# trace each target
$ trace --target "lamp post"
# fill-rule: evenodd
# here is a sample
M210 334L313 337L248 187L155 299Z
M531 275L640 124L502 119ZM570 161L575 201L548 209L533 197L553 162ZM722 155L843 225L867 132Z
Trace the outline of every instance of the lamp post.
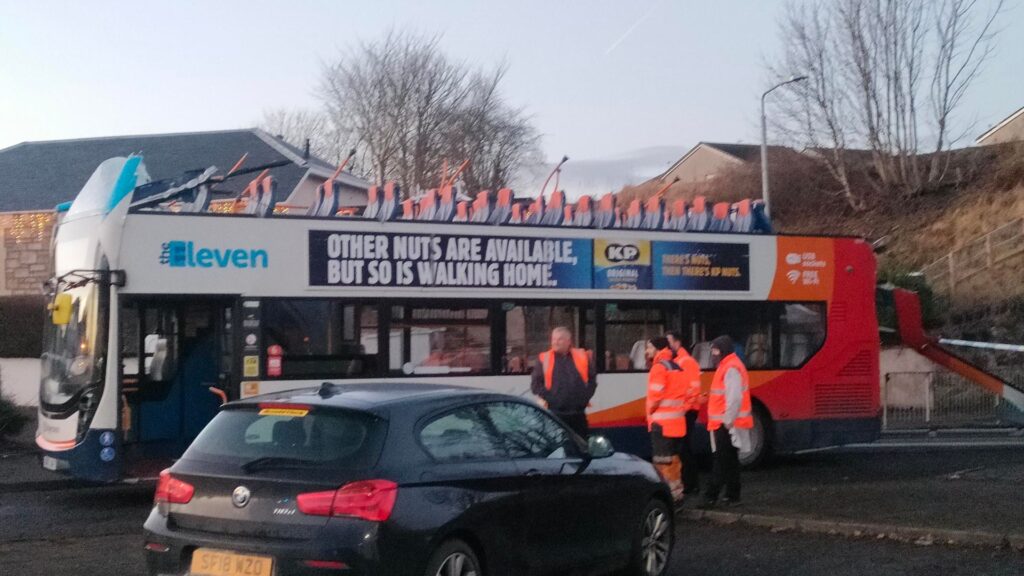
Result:
M766 91L761 96L761 129L762 133L761 150L762 194L765 210L765 215L770 217L769 175L768 171L767 148L767 127L765 105L765 100L768 95L775 90L781 87L789 84L806 80L808 76L794 76L789 79L775 85Z

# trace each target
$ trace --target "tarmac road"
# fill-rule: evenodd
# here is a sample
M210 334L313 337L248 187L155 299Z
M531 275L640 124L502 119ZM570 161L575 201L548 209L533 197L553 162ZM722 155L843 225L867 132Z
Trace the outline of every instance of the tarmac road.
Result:
M763 528L680 520L672 574L691 576L703 574L788 575L817 575L838 576L870 573L874 576L895 575L985 575L1024 574L1024 553L1009 550L935 545L925 546L868 538L850 538L794 532L772 532ZM0 491L0 575L127 575L144 573L141 526L151 506L152 485L49 490ZM892 492L870 490L869 478L877 478L880 470L892 471L878 483L914 482L917 474L926 475L929 482L952 483L951 501L934 503L936 514L917 513L913 521L947 520L955 510L1001 509L1003 522L1016 518L1024 525L1019 488L1019 472L1024 450L973 448L907 452L894 450L864 454L849 453L814 455L748 475L748 507L757 510L760 498L800 497L800 488L848 483L872 498L892 498ZM991 485L995 494L1004 495L1009 483L1016 495L1012 501L991 500L985 487ZM945 478L950 470L971 469L963 485ZM1001 477L991 482L976 476L996 473L1010 472L1011 479ZM853 513L844 502L836 511Z

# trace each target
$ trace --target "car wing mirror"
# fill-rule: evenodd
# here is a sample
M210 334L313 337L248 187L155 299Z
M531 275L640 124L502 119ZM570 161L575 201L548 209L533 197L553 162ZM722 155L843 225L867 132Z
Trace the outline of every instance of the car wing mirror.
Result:
M597 459L611 457L615 452L615 451L610 441L606 438L602 436L590 436L588 440L588 452L591 458Z

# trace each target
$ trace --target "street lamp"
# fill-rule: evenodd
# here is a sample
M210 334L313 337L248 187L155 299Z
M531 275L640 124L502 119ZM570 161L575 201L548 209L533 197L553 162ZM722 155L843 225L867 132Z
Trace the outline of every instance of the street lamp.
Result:
M766 91L761 96L761 129L762 133L761 152L762 192L762 197L764 204L766 216L770 216L769 183L767 152L767 128L765 106L765 99L771 92L781 87L789 84L806 80L808 76L793 76L788 79L775 85Z

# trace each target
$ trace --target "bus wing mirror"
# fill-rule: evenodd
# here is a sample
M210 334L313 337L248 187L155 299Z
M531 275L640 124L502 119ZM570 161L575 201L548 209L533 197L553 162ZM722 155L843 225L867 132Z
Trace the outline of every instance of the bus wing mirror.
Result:
M70 294L62 293L55 295L49 306L51 314L51 320L54 325L68 325L71 319L72 305L72 298Z

